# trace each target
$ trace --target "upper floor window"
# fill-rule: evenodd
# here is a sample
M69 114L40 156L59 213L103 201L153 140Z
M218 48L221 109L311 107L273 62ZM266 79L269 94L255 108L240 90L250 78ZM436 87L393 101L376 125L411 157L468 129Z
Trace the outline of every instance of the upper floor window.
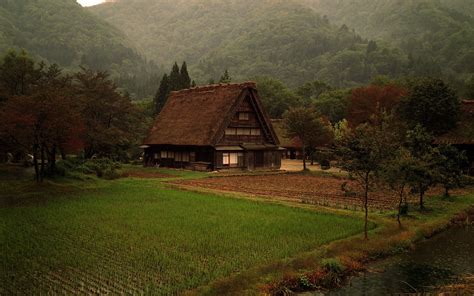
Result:
M249 120L249 113L245 112L239 112L238 116L239 118L239 120Z

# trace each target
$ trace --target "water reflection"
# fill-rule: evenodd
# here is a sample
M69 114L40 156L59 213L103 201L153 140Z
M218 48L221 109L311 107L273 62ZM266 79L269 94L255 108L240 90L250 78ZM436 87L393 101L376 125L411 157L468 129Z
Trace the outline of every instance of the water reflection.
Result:
M453 228L417 245L416 249L406 254L373 265L369 269L382 270L384 272L377 273L371 272L352 280L351 284L338 290L327 293L330 295L383 295L400 293L429 292L435 286L453 281L459 275L469 273L474 273L474 227L467 228Z

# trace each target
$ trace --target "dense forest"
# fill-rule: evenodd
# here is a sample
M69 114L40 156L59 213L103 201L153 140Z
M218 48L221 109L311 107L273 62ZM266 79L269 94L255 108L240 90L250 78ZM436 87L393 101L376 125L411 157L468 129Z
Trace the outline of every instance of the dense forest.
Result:
M441 76L452 83L462 94L466 93L467 85L472 84L474 25L472 15L474 8L473 2L464 0L450 1L392 1L388 0L376 1L361 0L349 1L309 0L277 1L233 1L199 0L185 1L143 0L127 1L119 0L114 3L109 3L89 8L96 14L121 29L147 57L165 65L170 65L176 60L186 60L190 66L190 73L200 84L216 78L227 68L236 81L264 75L278 78L291 87L299 86L307 81L322 80L339 87L347 87L366 83L379 74L392 77L428 75Z
M473 75L474 63L474 2L463 0L418 0L414 1L398 0L381 0L377 1L363 0L346 1L334 0L307 0L306 2L318 12L328 17L339 25L345 24L354 29L364 37L381 40L399 48L409 57L409 63L415 67L415 74L443 75L452 82L456 83L458 89L462 89L465 82L469 82Z
M120 30L105 22L82 7L73 0L1 0L0 5L0 50L3 54L7 49L21 48L25 49L35 57L48 63L56 63L71 71L76 71L81 66L97 70L107 70L118 84L134 96L139 97L152 95L156 90L156 85L161 73L159 68L155 63L146 60Z
M364 0L343 1L323 0L258 1L182 0L173 1L161 0L122 0L86 8L81 7L75 0L5 0L0 3L0 50L24 48L36 59L58 64L70 72L78 71L82 67L108 71L116 83L133 98L150 98L156 94L162 76L176 61L187 61L190 75L199 84L217 81L226 69L234 81L252 80L269 81L275 78L293 90L311 81L322 81L336 88L351 88L369 83L376 77L384 76L393 79L409 76L432 76L439 77L450 83L463 98L470 98L474 91L474 2L467 0L374 1Z

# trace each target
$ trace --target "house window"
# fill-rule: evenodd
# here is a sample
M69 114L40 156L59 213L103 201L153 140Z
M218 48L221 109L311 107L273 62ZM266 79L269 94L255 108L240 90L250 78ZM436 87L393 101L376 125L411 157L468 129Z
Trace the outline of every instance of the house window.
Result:
M237 129L235 128L227 128L225 131L225 135L236 135L237 133Z
M251 133L251 129L247 128L237 128L237 135L250 135Z
M158 153L154 153L154 159L158 159Z
M230 165L230 153L223 153L223 165L226 166Z
M239 162L239 157L242 161L243 157L243 153L223 153L223 165L226 166L237 166Z
M253 135L257 136L261 135L261 130L259 129L251 129L251 135Z
M239 115L239 120L249 120L249 113L245 112L240 112Z

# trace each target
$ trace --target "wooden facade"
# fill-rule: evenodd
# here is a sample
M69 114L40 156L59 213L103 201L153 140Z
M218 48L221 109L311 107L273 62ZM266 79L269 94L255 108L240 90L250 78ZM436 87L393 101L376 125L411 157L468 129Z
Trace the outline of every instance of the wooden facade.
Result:
M254 82L249 82L240 84L223 84L198 87L172 93L144 143L145 151L145 166L161 166L199 170L246 169L279 169L281 165L281 148L270 121L262 107Z

